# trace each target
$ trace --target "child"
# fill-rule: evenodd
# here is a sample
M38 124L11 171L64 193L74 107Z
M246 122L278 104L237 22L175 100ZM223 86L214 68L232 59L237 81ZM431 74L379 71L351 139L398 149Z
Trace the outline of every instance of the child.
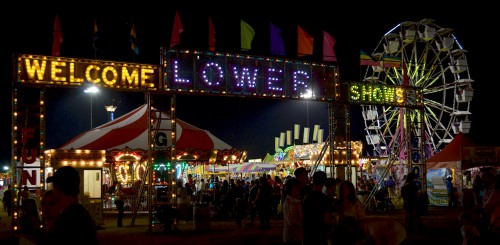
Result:
M461 212L458 218L462 226L461 227L461 232L463 240L462 241L462 245L477 245L480 237L479 229L475 226L474 221L471 214L467 212Z

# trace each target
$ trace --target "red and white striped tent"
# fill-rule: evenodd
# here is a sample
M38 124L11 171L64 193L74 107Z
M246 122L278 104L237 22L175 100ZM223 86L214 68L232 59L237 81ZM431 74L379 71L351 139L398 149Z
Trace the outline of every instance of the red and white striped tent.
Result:
M148 114L147 105L145 104L126 114L118 118L79 135L63 145L58 149L85 149L96 150L119 151L128 148L132 150L139 150L146 151L148 148ZM177 154L181 155L185 152L198 156L202 160L208 160L213 149L218 150L217 157L229 154L236 154L234 149L228 144L224 142L206 130L201 129L181 120L176 119L176 146ZM161 148L165 149L170 148L172 144L170 135L171 125L170 116L163 112L152 110L152 114L153 124L160 122L156 135L155 148Z

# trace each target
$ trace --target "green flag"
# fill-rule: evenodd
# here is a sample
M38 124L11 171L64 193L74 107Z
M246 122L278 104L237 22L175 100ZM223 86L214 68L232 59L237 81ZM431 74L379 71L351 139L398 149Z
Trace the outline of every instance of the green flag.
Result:
M249 24L242 20L241 21L241 48L243 51L247 51L251 49L251 44L253 39L255 35L255 31L254 30Z

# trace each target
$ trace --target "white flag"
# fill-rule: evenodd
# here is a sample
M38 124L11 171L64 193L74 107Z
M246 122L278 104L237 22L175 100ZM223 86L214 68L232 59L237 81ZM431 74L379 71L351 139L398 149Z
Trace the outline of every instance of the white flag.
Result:
M300 135L300 126L299 124L295 124L294 127L294 139L297 140L299 139Z
M304 127L304 131L303 142L304 144L308 144L309 142L309 131L310 131L308 127Z

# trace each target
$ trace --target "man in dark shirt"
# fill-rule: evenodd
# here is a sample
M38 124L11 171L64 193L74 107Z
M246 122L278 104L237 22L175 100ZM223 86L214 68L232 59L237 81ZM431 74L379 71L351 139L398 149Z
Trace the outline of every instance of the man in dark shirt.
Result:
M327 245L327 229L330 224L331 226L330 214L329 209L330 205L328 197L322 192L322 190L326 182L327 177L325 171L318 171L313 174L312 183L312 188L305 196L303 200L303 216L304 238L303 245Z
M96 226L90 214L79 202L78 195L80 191L80 177L78 171L74 168L70 166L65 166L56 170L55 174L47 179L47 183L53 183L53 190L56 206L59 211L52 228L46 231L45 237L42 240L42 244L83 244L87 245L94 244L98 244L96 230Z

